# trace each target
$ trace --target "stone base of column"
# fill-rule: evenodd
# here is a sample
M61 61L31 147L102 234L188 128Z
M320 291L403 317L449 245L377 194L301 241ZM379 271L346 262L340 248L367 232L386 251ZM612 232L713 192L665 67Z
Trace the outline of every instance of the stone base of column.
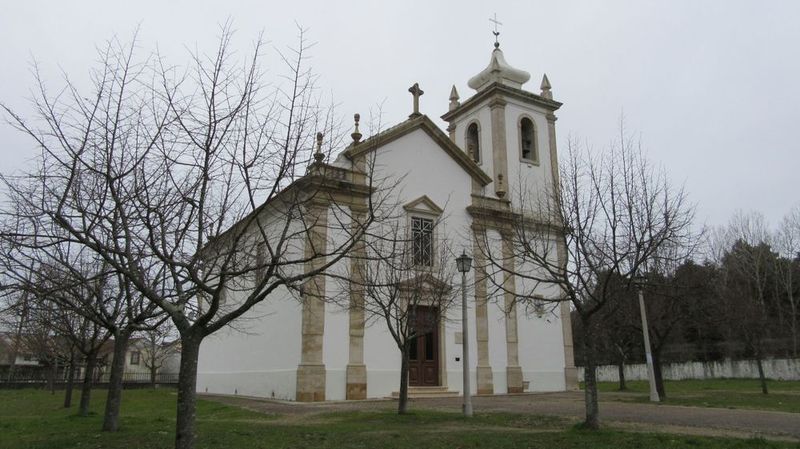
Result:
M566 390L571 391L575 391L579 389L578 382L577 367L565 367L565 380Z
M489 395L494 394L493 381L493 377L492 370L490 366L477 366L477 394L482 395Z
M297 373L297 381L296 400L300 402L312 402L325 401L326 377L326 370L324 364L306 364L298 366Z
M357 400L366 399L367 395L367 373L366 366L362 364L358 365L347 365L346 372L346 400Z
M511 366L506 368L507 376L507 393L521 393L524 391L523 382L523 377L522 370L520 366Z

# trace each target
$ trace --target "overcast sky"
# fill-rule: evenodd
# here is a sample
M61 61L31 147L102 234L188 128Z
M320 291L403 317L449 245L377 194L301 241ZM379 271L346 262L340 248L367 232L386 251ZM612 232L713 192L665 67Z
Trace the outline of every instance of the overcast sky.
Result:
M539 80L546 71L556 99L564 103L557 124L559 146L570 136L586 141L595 148L606 147L617 132L619 116L624 112L628 129L639 134L650 159L664 166L675 184L683 183L698 206L698 220L711 225L724 224L735 209L760 210L773 225L799 200L797 176L800 159L800 1L637 1L429 1L375 2L177 1L3 1L0 17L0 100L25 114L32 81L29 64L34 58L40 63L50 86L59 87L58 70L63 69L76 83L86 82L89 67L97 60L95 46L116 35L127 41L138 25L141 49L158 49L169 55L185 55L185 47L212 51L220 24L230 18L236 31L236 45L245 51L262 30L271 45L282 48L295 42L295 22L309 29L313 69L321 76L321 85L335 97L341 114L366 113L382 101L386 126L405 119L412 109L408 87L417 81L425 92L421 100L422 112L436 119L447 110L450 87L455 83L463 100L473 93L465 83L487 65L493 42L489 17L496 13L502 23L500 41L508 63L533 74L525 89L538 93ZM3 173L22 168L35 152L31 142L4 123L0 124L0 159Z

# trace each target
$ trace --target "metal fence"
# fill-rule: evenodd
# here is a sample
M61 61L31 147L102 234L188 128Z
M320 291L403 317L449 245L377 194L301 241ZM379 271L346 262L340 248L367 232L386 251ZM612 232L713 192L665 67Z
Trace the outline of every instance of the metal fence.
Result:
M10 376L7 370L0 370L0 387L15 385L17 387L27 385L34 386L48 384L53 378L56 384L62 384L66 383L68 375L68 370L60 367L56 373L53 373L52 368L36 369L38 367L25 367L25 369L18 369L23 367L18 367ZM178 373L157 373L152 379L150 373L146 372L128 372L123 374L123 383L127 385L162 384L177 384L178 380ZM95 372L93 383L97 385L108 384L110 375L107 370ZM76 385L83 381L83 372L76 372L74 381Z
M153 380L150 373L136 372L138 373L124 373L123 378L123 382L128 383L150 383L152 382L161 384L168 383L178 383L178 373L157 373ZM109 374L103 376L105 381L108 381Z

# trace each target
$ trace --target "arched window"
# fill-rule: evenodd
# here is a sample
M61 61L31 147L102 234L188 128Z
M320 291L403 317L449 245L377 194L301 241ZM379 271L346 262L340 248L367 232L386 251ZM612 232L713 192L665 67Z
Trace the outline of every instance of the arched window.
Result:
M480 134L478 125L475 121L467 127L466 142L466 150L468 155L477 163L481 163L480 150Z
M529 117L523 117L519 123L520 145L520 156L523 161L538 163L538 157L536 149L536 135L534 123Z

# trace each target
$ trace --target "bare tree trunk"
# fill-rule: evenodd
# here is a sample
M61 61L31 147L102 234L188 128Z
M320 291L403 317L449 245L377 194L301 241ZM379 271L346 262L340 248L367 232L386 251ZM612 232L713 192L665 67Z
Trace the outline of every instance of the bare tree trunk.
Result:
M79 416L88 416L93 380L93 376L97 360L97 355L94 350L87 355L85 370L81 392L79 411Z
M398 403L398 414L402 415L407 413L408 409L408 371L409 363L408 344L406 344L404 349L401 350L401 366L400 387Z
M620 358L617 365L618 369L619 388L617 389L620 391L626 391L627 389L624 368L624 359Z
M105 406L104 419L102 427L102 431L117 431L119 428L119 413L122 395L125 360L130 334L130 330L121 330L115 336L112 364L111 363L107 397Z
M203 338L194 336L182 336L181 343L181 356L178 388L175 449L194 449L195 432L197 368L200 344Z
M599 419L599 410L596 373L595 346L591 333L589 325L585 320L583 324L584 336L583 340L584 348L584 362L585 420L582 426L587 429L596 430L600 428Z
M791 313L791 319L790 323L792 336L792 354L794 358L798 357L798 343L797 320L797 310L792 290L792 286L790 285L787 291L787 295L790 303ZM789 281L791 283L791 277Z
M54 378L52 366L52 362L51 361L50 368L51 369L46 370L45 374L45 380L44 389L46 390L50 390L52 389L52 385L54 381L53 376Z
M75 372L75 357L74 352L70 352L69 367L67 372L67 376L65 385L64 408L69 408L71 407L74 384Z
M764 372L762 361L760 354L756 358L757 366L759 374L759 378L762 392L764 395L768 394L768 389L766 379Z
M155 389L156 388L156 384L157 368L151 366L150 371L150 380L151 388Z
M52 369L50 372L48 381L51 394L54 395L56 388L56 382L58 370L58 357L54 357L52 365Z

